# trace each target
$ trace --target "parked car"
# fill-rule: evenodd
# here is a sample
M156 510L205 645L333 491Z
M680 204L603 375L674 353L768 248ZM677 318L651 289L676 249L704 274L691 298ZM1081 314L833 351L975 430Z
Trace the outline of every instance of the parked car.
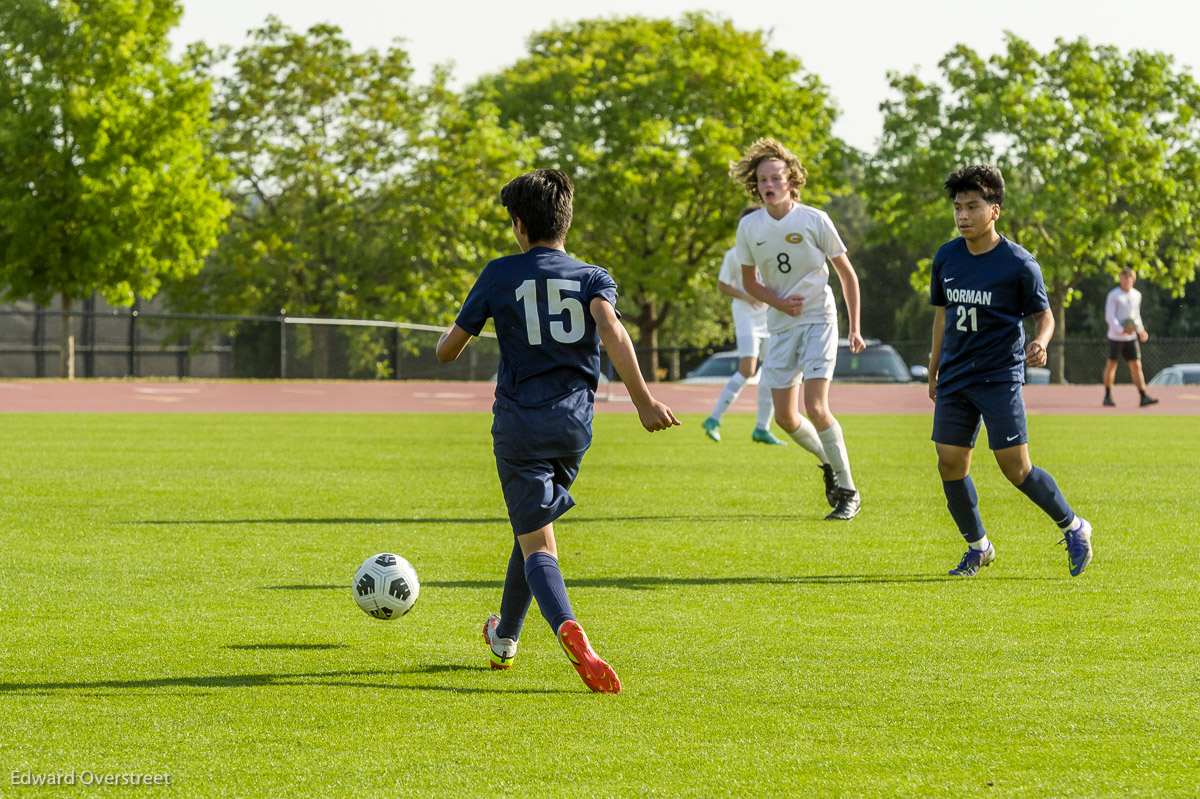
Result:
M678 382L685 385L725 384L738 368L739 357L737 351L728 351L713 354ZM759 380L759 373L757 372L746 382L751 385L756 385Z
M1027 385L1048 385L1050 382L1050 369L1046 367L1036 367L1027 365L1025 368L1025 381Z
M838 381L868 383L903 383L928 380L928 367L924 365L906 365L903 359L894 348L875 339L866 339L866 349L856 354L851 353L847 339L840 339L839 344L834 379Z
M928 379L928 368L922 365L907 366L895 349L874 339L867 340L867 348L858 354L850 353L848 340L840 339L834 376L835 380L851 382L876 382L903 383ZM713 354L678 382L682 384L724 384L737 369L739 359L735 350ZM759 381L757 373L746 382L753 385Z
M1167 386L1200 385L1200 363L1183 363L1167 367L1158 372L1149 382L1149 386Z

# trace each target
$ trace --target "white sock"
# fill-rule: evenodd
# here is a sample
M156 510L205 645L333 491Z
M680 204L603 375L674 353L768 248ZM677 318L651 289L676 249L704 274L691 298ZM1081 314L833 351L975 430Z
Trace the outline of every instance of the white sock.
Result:
M828 464L829 460L816 429L806 417L799 415L800 425L793 431L788 432L789 436L804 449L814 454L822 464Z
M824 450L833 469L840 487L852 490L856 490L851 474L845 444L840 425L835 421L832 426L818 433L819 438L824 447Z
M968 545L971 550L984 551L991 545L985 534L982 538L975 542L968 542Z
M762 430L770 430L773 414L773 402L772 391L760 383L757 387L758 410L756 424L757 429Z
M730 406L736 399L742 390L747 380L740 372L735 372L729 379L721 391L711 416L715 420L719 421Z

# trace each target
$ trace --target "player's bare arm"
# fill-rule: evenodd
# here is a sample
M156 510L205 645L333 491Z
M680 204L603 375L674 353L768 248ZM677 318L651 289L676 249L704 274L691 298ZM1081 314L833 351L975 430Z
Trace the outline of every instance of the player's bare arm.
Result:
M860 290L856 272L847 256L843 253L830 260L841 282L843 296L847 308L848 324L848 332L847 336L850 349L852 353L858 353L865 349L865 343L861 335L860 318Z
M1047 310L1034 314L1035 326L1035 332L1033 340L1029 343L1026 349L1026 364L1033 366L1044 366L1047 360L1047 348L1055 328L1055 324L1052 312L1048 308Z
M473 336L460 327L455 323L442 334L436 348L436 356L441 363L448 363L454 361L459 357Z
M938 367L942 350L945 327L945 306L935 306L935 316L933 324L930 357L928 372L928 392L931 400L936 400L936 387L938 372Z
M763 306L763 301L732 285L717 280L718 290L722 293L731 297L749 302L752 306L759 307Z
M632 343L625 328L616 315L615 310L604 298L596 297L591 301L589 309L597 326L597 331L610 359L629 392L644 428L651 432L667 429L680 424L669 407L653 398L641 374Z
M743 285L748 293L756 299L792 317L797 317L803 312L804 297L797 295L790 295L786 297L779 297L771 292L758 278L756 266L743 264Z

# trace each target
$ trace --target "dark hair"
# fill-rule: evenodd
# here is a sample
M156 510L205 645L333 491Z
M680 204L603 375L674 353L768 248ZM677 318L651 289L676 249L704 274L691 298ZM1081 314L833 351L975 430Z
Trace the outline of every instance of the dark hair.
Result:
M984 201L996 205L1002 205L1005 193L1005 186L1002 174L998 168L988 164L977 164L964 167L951 174L944 183L949 199L954 200L959 193L975 191L979 192Z
M573 185L567 175L559 170L538 169L519 176L503 187L500 193L501 202L513 220L521 219L527 230L530 242L560 242L564 240L572 220Z

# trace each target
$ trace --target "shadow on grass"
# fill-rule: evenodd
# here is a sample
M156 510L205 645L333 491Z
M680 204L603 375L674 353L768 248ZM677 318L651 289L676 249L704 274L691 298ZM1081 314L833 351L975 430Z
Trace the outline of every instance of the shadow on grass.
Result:
M345 646L340 644L302 644L280 643L261 643L257 644L238 644L228 645L224 648L235 650L330 650L334 649L345 648Z
M133 525L201 525L364 525L483 524L508 525L511 521L506 517L482 517L468 518L429 517L425 518L297 518L221 519L130 520L123 523ZM676 514L606 517L582 517L572 516L555 523L570 526L581 524L595 524L649 521L653 522L670 521L674 522L787 521L801 523L825 521L823 516L816 515L809 517L793 514L772 514L747 513L743 514L730 514L682 515Z
M613 588L640 591L676 587L720 585L836 585L971 582L962 578L945 575L817 575L782 577L650 577L629 576L614 578L601 578L565 579L568 588ZM422 581L421 587L448 588L487 589L503 590L504 580L456 580L452 581ZM263 586L264 590L315 591L324 590L349 590L350 586L343 584L300 584L294 585ZM989 576L985 581L1053 581L1050 577Z
M411 670L397 671L377 670L294 673L240 674L204 676L170 677L130 680L105 680L68 682L0 683L0 694L26 693L33 694L60 691L94 691L98 689L126 690L133 689L160 689L183 688L208 689L289 687L296 686L324 686L416 691L430 691L463 694L565 694L579 692L557 689L517 688L484 688L465 686L414 684L377 681L368 679L374 677L436 674L461 671L490 671L490 669L450 665L430 665Z

